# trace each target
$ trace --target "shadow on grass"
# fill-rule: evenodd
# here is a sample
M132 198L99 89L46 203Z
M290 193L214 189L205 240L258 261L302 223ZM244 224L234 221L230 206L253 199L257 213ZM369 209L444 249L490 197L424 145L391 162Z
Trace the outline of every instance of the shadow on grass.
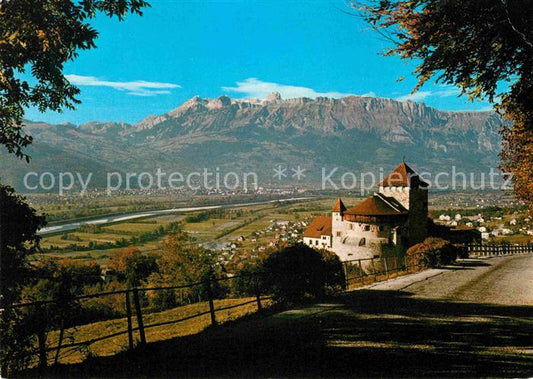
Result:
M335 304L321 304L265 317L256 315L208 329L200 334L149 344L145 348L105 358L93 358L81 364L57 367L47 373L48 377L282 377L288 376L309 377L419 377L423 376L454 377L524 377L533 375L532 344L533 306L502 306L429 300L412 298L408 292L361 290L345 294L333 300Z

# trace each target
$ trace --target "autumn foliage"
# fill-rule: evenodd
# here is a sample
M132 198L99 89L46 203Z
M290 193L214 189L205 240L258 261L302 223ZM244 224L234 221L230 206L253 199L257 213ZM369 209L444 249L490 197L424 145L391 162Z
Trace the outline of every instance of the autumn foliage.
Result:
M23 120L25 109L31 105L43 112L47 110L60 111L65 108L72 109L80 102L76 98L80 90L69 83L63 73L64 64L77 57L78 51L91 49L96 47L95 41L99 34L90 24L98 12L122 20L129 13L142 14L142 9L149 4L143 0L74 0L57 1L11 0L0 2L0 144L19 157L30 159L24 150L32 141L32 137L24 133ZM21 79L25 73L32 80Z
M502 122L503 151L501 169L513 173L516 196L533 206L533 186L531 178L533 171L533 32L531 21L533 2L528 0L362 0L353 3L370 25L383 36L391 41L392 46L384 55L392 55L418 62L415 71L418 81L415 91L432 78L441 83L456 86L471 99L486 99L497 104L495 109L503 115ZM510 127L504 120L510 121Z
M409 248L406 253L406 263L408 266L429 267L439 267L451 264L455 261L460 251L452 244L449 241L439 238L430 237L425 239L424 241Z

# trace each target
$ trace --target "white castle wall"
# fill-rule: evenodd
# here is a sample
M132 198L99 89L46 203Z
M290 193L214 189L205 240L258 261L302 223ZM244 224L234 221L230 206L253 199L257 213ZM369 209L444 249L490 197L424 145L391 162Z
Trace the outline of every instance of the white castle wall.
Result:
M325 235L320 238L303 237L303 241L304 243L311 247L318 248L331 248L332 244L331 237Z
M388 197L392 197L398 201L402 206L408 210L410 209L410 187L386 187L380 186L378 192Z
M381 255L381 244L388 242L392 232L388 226L383 226L345 221L338 215L334 212L332 220L334 220L332 226L332 245L331 250L337 254L343 260L348 260L370 258Z

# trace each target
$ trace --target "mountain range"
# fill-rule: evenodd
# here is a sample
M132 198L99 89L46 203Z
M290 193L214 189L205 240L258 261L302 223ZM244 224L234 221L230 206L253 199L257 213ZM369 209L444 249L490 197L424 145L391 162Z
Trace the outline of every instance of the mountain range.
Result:
M54 125L38 122L26 121L26 131L34 137L34 144L27 150L33 159L29 165L2 152L0 179L24 191L22 184L25 173L35 171L94 173L93 185L101 186L105 185L106 172L154 172L158 167L167 172L179 171L183 173L219 168L220 172L256 172L264 185L280 183L273 176L273 169L281 165L289 169L300 166L306 170L305 183L320 183L321 168L339 167L339 171L376 171L380 167L389 170L404 158L419 171L450 171L454 165L458 171L481 172L497 166L500 147L499 129L502 121L494 112L463 112L441 111L421 103L380 98L351 96L337 99L327 98L308 98L284 99L276 92L265 99L232 99L226 96L210 99L196 96L170 112L160 115L151 115L136 124L117 122L92 122L81 125L66 124Z

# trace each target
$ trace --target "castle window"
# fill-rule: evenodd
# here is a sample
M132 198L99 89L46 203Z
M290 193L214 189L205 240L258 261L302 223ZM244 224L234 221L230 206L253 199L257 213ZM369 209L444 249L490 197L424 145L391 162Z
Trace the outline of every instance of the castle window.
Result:
M341 237L341 232L339 231L337 231L336 234L337 237Z
M315 240L315 245L318 245L319 244L319 240Z
M380 225L378 227L378 231L381 231L379 232L384 231L384 227Z
M353 228L353 224L350 223L349 225L349 229L352 230Z
M364 228L365 231L370 231L370 225L365 225Z
M361 240L359 242L359 246L365 246L366 242L366 238L361 238Z

